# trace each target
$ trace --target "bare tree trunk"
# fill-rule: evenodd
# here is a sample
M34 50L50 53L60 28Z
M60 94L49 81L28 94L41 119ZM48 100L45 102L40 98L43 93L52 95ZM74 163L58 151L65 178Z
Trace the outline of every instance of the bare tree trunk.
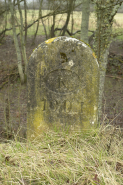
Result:
M102 55L100 59L100 72L99 87L99 100L98 107L98 111L99 115L98 113L99 121L101 121L102 111L102 105L103 95L104 89L105 77L108 60L109 48L109 46Z
M102 100L104 89L105 75L107 66L108 58L109 48L111 41L112 29L113 19L117 11L120 6L120 4L113 6L113 5L115 2L115 0L107 2L106 0L99 0L96 4L97 23L97 28L95 34L95 42L94 49L96 53L97 57L100 67L100 75L99 92L99 103L98 107L99 113L99 120L101 123L102 111Z
M46 38L47 40L48 38L48 36L45 24L44 25L43 17L41 20L44 30Z
M63 36L64 36L69 22L71 13L73 10L73 6L74 0L69 0L68 4L68 8L67 17L65 24L63 27L62 37Z
M7 22L7 12L6 10L5 21L5 28L6 30ZM6 0L5 1L5 6L7 10L7 4Z
M24 7L25 19L25 44L26 46L27 36L27 7L26 0L24 0Z
M20 5L20 1L18 0L17 0L18 4L18 8L20 16L20 24L21 22L20 31L21 45L23 58L25 66L25 74L26 76L27 68L27 60L26 51L24 38L23 31L23 18L21 9Z
M18 69L21 81L21 83L24 83L24 76L22 64L21 54L19 46L17 37L16 32L15 22L14 11L14 7L11 0L9 0L9 2L11 14L12 23L13 35L14 42L16 51L18 63Z
M90 0L83 0L82 9L82 15L81 30L81 40L82 40L87 43L88 43L88 30L89 22L90 8Z
M49 36L52 37L50 38L55 37L55 20L56 22L55 18L56 20L56 15L60 6L62 1L60 0L59 1L55 0L49 0L49 5L48 9L52 9L53 10L52 17L53 19L53 23L50 29L49 30L50 34L49 32Z
M73 16L73 12L72 11L72 15L71 24L71 35L73 32L74 20Z
M6 11L3 13L5 14L1 14L0 19L0 26L2 31L3 29L6 30L7 28L6 29L7 25L7 16L8 12ZM0 2L0 14L2 12L2 8L3 9L7 10L7 1L5 0L5 5L2 4L2 2ZM2 41L5 36L5 32L3 30L0 34L0 42L2 42Z
M39 26L40 19L39 19L38 19L36 31L34 35L33 41L32 42L32 46L35 42L35 38L36 38ZM40 1L40 0L39 1L40 5L39 9L39 13L38 18L40 18L42 15L42 10L41 12L42 4L43 0Z
M54 33L55 27L55 17L56 17L54 13L53 15L53 25L51 27L51 38L54 37L55 37L55 31Z
M8 12L6 10L5 15L5 24L4 29L6 29L7 25L7 16ZM5 1L5 7L7 10L7 4L6 0ZM5 35L5 31L3 36L4 38Z

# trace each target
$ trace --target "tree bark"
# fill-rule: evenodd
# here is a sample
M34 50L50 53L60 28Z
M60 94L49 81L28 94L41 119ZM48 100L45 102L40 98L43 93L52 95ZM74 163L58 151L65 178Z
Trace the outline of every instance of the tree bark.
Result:
M37 34L39 26L40 19L39 19L38 19L36 31L34 35L33 42L32 40L32 45L34 45L36 36L37 36ZM43 0L42 0L38 2L40 3L40 5L39 9L38 18L40 18L42 15L42 10L41 12L42 4Z
M81 40L82 40L87 43L88 43L88 30L89 22L90 8L90 0L83 0L82 9L82 16L81 31Z
M24 0L24 8L25 20L25 44L26 46L27 36L27 7L26 0Z
M27 61L26 50L24 38L23 29L23 18L21 9L20 5L20 1L18 0L17 0L18 4L18 8L20 16L20 21L21 25L20 28L20 32L21 44L22 54L25 66L25 74L26 76L27 68Z
M45 24L44 25L43 17L41 20L44 30L46 38L47 40L48 38L48 36Z
M19 46L17 37L16 32L15 22L14 11L14 7L11 0L9 0L9 2L11 14L12 23L13 35L14 42L16 51L18 63L18 69L20 77L21 83L24 83L24 76L22 64L21 54Z
M95 34L95 43L94 47L95 53L96 53L100 68L100 75L99 92L99 102L98 106L99 114L99 121L101 124L102 112L102 101L104 89L105 75L107 66L109 49L111 41L112 35L112 29L113 19L117 11L120 6L120 4L113 6L113 4L112 0L111 0L108 2L105 0L98 0L98 1L96 4L96 10L97 22L97 26ZM115 0L113 0L114 2L115 4Z
M51 38L55 37L55 17L56 17L54 13L53 16L53 25L51 27L51 35L50 33L51 37Z
M107 47L107 48L103 54L100 59L100 72L99 87L99 97L98 110L98 114L99 120L101 123L102 111L102 104L103 96L104 88L105 78L107 65L108 61L109 47Z
M63 36L64 36L69 22L71 13L73 10L73 6L74 0L69 0L68 4L68 8L67 17L65 24L63 27L62 37Z

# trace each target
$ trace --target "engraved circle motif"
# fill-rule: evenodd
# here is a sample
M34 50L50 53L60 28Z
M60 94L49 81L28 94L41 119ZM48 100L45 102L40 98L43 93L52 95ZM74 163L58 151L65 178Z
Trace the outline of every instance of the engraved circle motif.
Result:
M52 71L46 76L44 82L45 80L46 87L50 90L54 92L63 94L68 93L74 92L79 86L80 82L79 76L76 73L69 70L63 69L58 69L53 71Z

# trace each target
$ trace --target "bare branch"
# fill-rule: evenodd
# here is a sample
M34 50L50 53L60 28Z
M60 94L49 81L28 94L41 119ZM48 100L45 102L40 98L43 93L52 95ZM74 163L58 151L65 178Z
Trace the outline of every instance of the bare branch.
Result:
M7 8L0 13L0 16L5 13L5 12L10 10L10 9L9 5ZM20 2L23 2L23 0L20 0ZM16 4L13 5L16 6L17 6L17 2Z

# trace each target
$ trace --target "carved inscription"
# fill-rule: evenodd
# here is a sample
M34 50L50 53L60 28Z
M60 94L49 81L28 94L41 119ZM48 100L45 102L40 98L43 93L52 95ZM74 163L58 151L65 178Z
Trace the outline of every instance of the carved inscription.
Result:
M83 106L83 102L73 102L66 100L62 101L54 100L50 101L46 101L46 99L43 99L41 102L41 111L46 111L48 110L57 112L72 113L70 114L78 113L82 113Z
M63 94L68 93L74 92L78 87L81 82L80 81L79 76L75 73L69 70L63 69L60 69L52 71L45 77L45 83L48 89L54 92ZM76 82L78 83L75 83Z
M78 75L74 72L66 69L59 69L52 71L46 76L44 82L45 80L46 87L53 92L63 95L74 92L80 85L81 82ZM82 113L82 110L83 102L74 102L67 100L49 100L43 99L42 102L42 111L46 111L48 110L56 112L72 114ZM75 83L76 82L78 83Z

